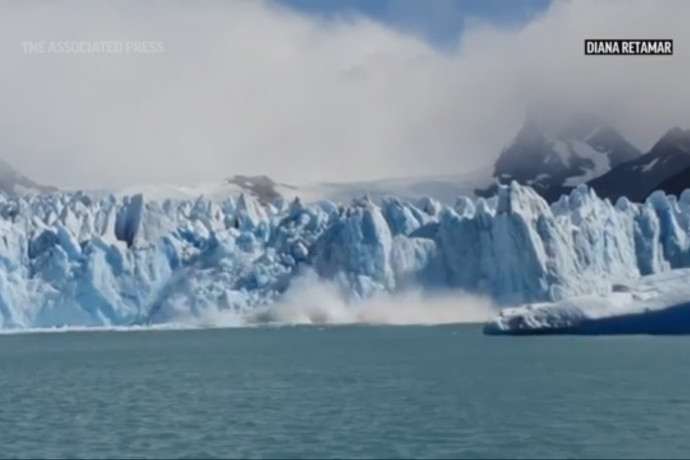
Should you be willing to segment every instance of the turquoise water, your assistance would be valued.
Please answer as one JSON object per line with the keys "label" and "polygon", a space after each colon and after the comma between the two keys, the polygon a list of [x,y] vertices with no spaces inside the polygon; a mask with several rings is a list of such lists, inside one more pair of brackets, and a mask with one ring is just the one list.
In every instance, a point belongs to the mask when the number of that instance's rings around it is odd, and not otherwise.
{"label": "turquoise water", "polygon": [[142,458],[275,457],[421,458],[576,457],[686,457],[690,451],[687,422],[690,415],[690,339],[679,337],[524,337],[483,337],[479,326],[441,326],[437,327],[298,327],[189,331],[81,332],[0,336],[0,457]]}

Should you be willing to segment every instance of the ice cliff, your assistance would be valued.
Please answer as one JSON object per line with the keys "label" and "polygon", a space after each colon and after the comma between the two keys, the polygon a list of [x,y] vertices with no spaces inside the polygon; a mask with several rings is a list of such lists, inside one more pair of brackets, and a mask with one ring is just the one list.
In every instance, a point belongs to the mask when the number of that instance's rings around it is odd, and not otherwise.
{"label": "ice cliff", "polygon": [[348,302],[356,302],[382,292],[398,292],[414,287],[430,291],[460,291],[487,295],[500,305],[524,302],[557,301],[568,296],[610,292],[613,284],[634,280],[641,276],[690,266],[690,190],[677,199],[657,192],[641,205],[622,199],[613,205],[582,185],[550,206],[530,188],[513,184],[501,187],[491,199],[459,198],[452,208],[427,198],[411,204],[391,196],[375,203],[365,197],[345,205],[324,201],[308,204],[278,198],[266,205],[244,195],[220,201],[206,199],[149,201],[143,195],[94,197],[78,192],[29,197],[0,196],[0,326],[4,328],[149,324],[178,321],[219,311],[243,314],[280,299],[297,279],[309,271],[337,285]]}
{"label": "ice cliff", "polygon": [[613,291],[603,296],[586,295],[573,297],[550,303],[538,303],[503,309],[496,317],[485,324],[484,332],[489,335],[529,335],[562,334],[594,335],[601,334],[690,334],[690,269],[677,269],[645,276],[626,284],[615,285]]}

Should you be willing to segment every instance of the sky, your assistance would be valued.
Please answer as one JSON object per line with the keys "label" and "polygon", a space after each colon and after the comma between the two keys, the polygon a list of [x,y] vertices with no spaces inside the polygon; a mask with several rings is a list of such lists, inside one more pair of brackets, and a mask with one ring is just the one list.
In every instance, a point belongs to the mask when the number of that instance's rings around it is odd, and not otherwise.
{"label": "sky", "polygon": [[549,0],[434,0],[307,0],[280,0],[276,2],[300,12],[327,18],[331,18],[341,15],[361,15],[381,23],[404,33],[412,34],[429,43],[439,50],[451,51],[456,49],[467,21],[486,21],[495,25],[515,27],[523,26],[537,15],[547,10],[550,4]]}
{"label": "sky", "polygon": [[[545,101],[570,110],[587,110],[602,115],[643,151],[673,126],[690,127],[690,28],[690,2],[679,0],[640,1],[632,0],[525,1],[473,0],[318,0],[150,1],[34,1],[0,2],[0,156],[39,182],[66,187],[99,188],[151,183],[193,183],[216,180],[236,174],[265,174],[288,183],[364,180],[391,177],[462,173],[490,165],[515,135],[530,107]],[[674,38],[674,55],[669,57],[583,56],[584,38]],[[54,43],[113,41],[128,52],[59,52]]]}

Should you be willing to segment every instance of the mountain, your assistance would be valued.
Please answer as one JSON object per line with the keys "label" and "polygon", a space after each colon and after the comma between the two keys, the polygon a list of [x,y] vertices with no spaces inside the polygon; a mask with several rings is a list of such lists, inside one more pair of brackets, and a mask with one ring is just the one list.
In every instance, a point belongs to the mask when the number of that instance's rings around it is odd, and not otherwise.
{"label": "mountain", "polygon": [[191,185],[136,185],[114,190],[89,191],[90,195],[106,196],[111,193],[120,197],[142,193],[148,200],[183,199],[190,200],[203,196],[207,199],[219,201],[244,193],[257,199],[264,204],[271,203],[277,199],[291,199],[298,197],[304,203],[315,203],[321,200],[329,200],[335,202],[347,202],[367,196],[377,203],[387,196],[395,196],[401,199],[413,201],[429,197],[447,204],[453,204],[459,195],[471,195],[475,188],[488,186],[491,182],[491,170],[485,168],[459,174],[394,178],[364,181],[340,182],[325,182],[294,184],[278,182],[267,176],[256,176],[236,175],[223,180]]}
{"label": "mountain", "polygon": [[601,176],[589,181],[588,185],[594,189],[600,197],[614,201],[623,196],[633,201],[641,201],[645,199],[655,190],[660,189],[668,193],[678,194],[683,181],[682,176],[668,183],[674,175],[681,174],[690,167],[690,130],[684,130],[677,127],[668,131],[652,148],[649,152],[630,161],[620,164]]}
{"label": "mountain", "polygon": [[690,168],[687,168],[669,177],[653,188],[657,190],[661,190],[670,195],[680,196],[685,189],[690,189]]}
{"label": "mountain", "polygon": [[42,185],[30,179],[18,171],[11,165],[5,161],[0,159],[0,191],[9,194],[34,194],[51,193],[57,191],[57,188],[50,186]]}
{"label": "mountain", "polygon": [[190,185],[156,184],[149,184],[133,185],[118,189],[106,190],[91,190],[86,193],[96,196],[106,196],[113,194],[119,197],[141,194],[147,199],[162,202],[167,199],[178,200],[191,200],[201,197],[216,201],[220,201],[237,196],[243,193],[256,199],[263,204],[268,204],[279,198],[291,198],[299,194],[299,188],[286,184],[277,182],[265,175],[250,176],[244,175],[235,175],[221,180]]}
{"label": "mountain", "polygon": [[[525,185],[529,185],[551,203],[580,183],[584,183],[602,175],[619,165],[639,157],[641,153],[621,136],[617,131],[597,116],[585,113],[576,114],[550,111],[541,112],[531,111],[527,116],[524,124],[509,146],[504,149],[495,163],[493,175],[497,183],[506,184],[514,180]],[[490,187],[476,190],[477,195],[486,197],[495,193],[497,188],[496,184]]]}
{"label": "mountain", "polygon": [[465,173],[430,176],[422,176],[350,182],[338,182],[306,184],[296,187],[299,196],[307,201],[314,201],[320,199],[326,199],[337,202],[350,202],[355,199],[368,196],[377,203],[388,196],[395,196],[404,200],[415,201],[425,197],[429,197],[446,204],[453,204],[459,196],[472,195],[474,189],[491,185],[491,170],[485,167]]}

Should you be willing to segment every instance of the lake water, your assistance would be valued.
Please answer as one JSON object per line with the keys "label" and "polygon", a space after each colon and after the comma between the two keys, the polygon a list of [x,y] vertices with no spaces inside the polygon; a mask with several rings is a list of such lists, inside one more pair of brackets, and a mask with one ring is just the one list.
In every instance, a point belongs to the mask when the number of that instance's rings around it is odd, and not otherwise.
{"label": "lake water", "polygon": [[0,336],[0,457],[140,458],[190,458],[229,457],[262,458],[370,457],[405,458],[684,457],[690,453],[688,430],[690,415],[690,337],[485,337],[477,325],[427,327],[296,327],[186,331],[78,332]]}

